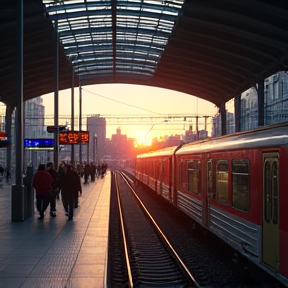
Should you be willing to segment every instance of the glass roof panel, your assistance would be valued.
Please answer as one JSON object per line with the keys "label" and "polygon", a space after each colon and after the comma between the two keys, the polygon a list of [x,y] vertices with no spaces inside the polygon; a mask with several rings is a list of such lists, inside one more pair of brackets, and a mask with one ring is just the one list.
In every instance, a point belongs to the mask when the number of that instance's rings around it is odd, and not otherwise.
{"label": "glass roof panel", "polygon": [[49,17],[53,22],[58,21],[58,33],[65,52],[73,64],[76,73],[79,75],[80,79],[97,75],[112,73],[127,73],[146,76],[153,76],[162,53],[165,48],[183,4],[184,0],[172,0],[168,1],[156,0],[121,0],[115,1],[115,5],[111,0],[42,0],[45,5]]}

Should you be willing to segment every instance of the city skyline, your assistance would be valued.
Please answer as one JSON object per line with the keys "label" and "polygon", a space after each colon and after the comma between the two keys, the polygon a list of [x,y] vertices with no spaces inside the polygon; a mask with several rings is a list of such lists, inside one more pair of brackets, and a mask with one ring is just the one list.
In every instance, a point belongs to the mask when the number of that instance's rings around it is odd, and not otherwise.
{"label": "city skyline", "polygon": [[[114,124],[107,123],[107,130],[106,137],[111,139],[111,135],[116,133],[116,129],[120,128],[122,134],[126,134],[128,138],[136,138],[138,144],[149,144],[154,137],[160,138],[166,135],[183,134],[185,130],[188,130],[190,125],[195,126],[195,121],[192,123],[181,121],[177,123],[173,123],[168,120],[148,123],[147,125],[139,123],[123,123],[121,116],[140,116],[163,117],[174,114],[208,116],[212,118],[217,112],[217,108],[214,104],[199,98],[183,93],[175,91],[147,86],[122,84],[103,84],[99,85],[84,86],[82,89],[82,118],[87,116],[96,115],[100,115],[100,117],[111,116],[119,116],[119,121]],[[65,116],[59,120],[59,125],[69,124],[71,112],[71,89],[59,91],[59,115]],[[54,115],[54,93],[42,95],[45,111],[45,115]],[[74,112],[75,118],[79,116],[79,88],[74,88]],[[199,130],[204,125],[204,120],[199,122]],[[82,124],[82,131],[86,128]],[[75,121],[75,126],[79,125]],[[212,124],[208,120],[208,125]]]}

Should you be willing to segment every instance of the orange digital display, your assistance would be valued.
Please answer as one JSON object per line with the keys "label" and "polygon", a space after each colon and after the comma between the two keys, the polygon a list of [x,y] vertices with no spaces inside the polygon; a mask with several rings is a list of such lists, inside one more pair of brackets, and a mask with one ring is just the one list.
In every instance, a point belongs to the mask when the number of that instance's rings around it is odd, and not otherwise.
{"label": "orange digital display", "polygon": [[64,132],[60,132],[59,135],[59,145],[76,144],[85,144],[89,143],[89,131],[68,131]]}
{"label": "orange digital display", "polygon": [[80,143],[89,143],[89,132],[85,131],[85,132],[80,131],[82,132],[79,132]]}

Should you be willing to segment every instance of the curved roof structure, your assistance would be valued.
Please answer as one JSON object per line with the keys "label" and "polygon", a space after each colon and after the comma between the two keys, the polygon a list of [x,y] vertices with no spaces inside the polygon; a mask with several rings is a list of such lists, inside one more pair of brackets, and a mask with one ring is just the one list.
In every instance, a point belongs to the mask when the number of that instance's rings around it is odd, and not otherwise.
{"label": "curved roof structure", "polygon": [[[260,80],[282,70],[287,70],[288,58],[288,2],[271,0],[166,0],[24,0],[24,96],[25,100],[54,91],[54,27],[58,27],[58,35],[60,40],[59,57],[59,90],[70,88],[72,81],[72,69],[75,73],[75,85],[84,85],[110,83],[123,83],[147,85],[175,90],[193,95],[212,102],[219,106],[249,88]],[[0,101],[13,103],[15,94],[17,41],[16,37],[17,25],[16,1],[0,0],[0,31],[1,35],[0,54]]]}

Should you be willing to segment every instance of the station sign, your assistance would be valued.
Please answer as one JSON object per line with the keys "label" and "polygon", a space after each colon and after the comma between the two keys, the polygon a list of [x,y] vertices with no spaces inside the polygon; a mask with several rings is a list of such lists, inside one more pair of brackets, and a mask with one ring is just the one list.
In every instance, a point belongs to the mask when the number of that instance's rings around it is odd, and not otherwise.
{"label": "station sign", "polygon": [[89,142],[89,131],[67,131],[63,132],[60,132],[59,135],[59,145],[79,144],[88,144]]}
{"label": "station sign", "polygon": [[30,150],[54,150],[54,139],[48,138],[41,138],[39,139],[24,139],[24,148]]}
{"label": "station sign", "polygon": [[66,126],[62,125],[58,126],[47,126],[47,132],[50,133],[54,133],[58,128],[59,132],[66,130]]}

